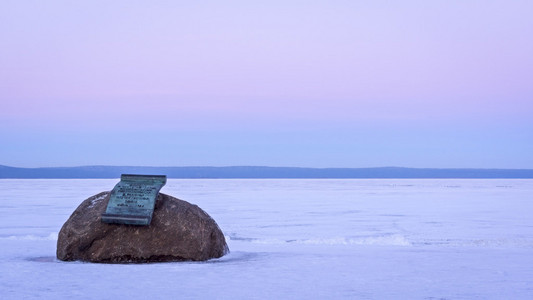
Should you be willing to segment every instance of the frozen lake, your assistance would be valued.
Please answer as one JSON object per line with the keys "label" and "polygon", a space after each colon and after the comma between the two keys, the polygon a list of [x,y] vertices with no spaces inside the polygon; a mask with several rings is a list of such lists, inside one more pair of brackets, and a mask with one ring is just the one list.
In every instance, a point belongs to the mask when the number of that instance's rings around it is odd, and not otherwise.
{"label": "frozen lake", "polygon": [[380,179],[314,180],[307,179],[239,180],[193,180],[169,179],[162,192],[198,205],[215,219],[226,236],[231,253],[222,258],[205,262],[111,265],[59,261],[55,259],[57,233],[73,211],[83,200],[99,192],[112,189],[119,179],[69,180],[0,180],[0,299],[62,298],[85,299],[193,299],[204,298],[227,299],[343,299],[533,299],[533,180],[473,179]]}

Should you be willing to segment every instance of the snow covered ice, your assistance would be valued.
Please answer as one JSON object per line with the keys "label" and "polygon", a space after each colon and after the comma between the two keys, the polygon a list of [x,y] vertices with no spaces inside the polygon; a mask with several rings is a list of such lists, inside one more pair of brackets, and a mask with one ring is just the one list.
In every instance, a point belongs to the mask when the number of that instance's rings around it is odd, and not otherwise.
{"label": "snow covered ice", "polygon": [[533,299],[533,180],[503,179],[352,179],[340,180],[281,179],[263,180],[245,179],[191,180],[169,179],[162,192],[198,205],[215,219],[225,234],[231,253],[219,259],[203,262],[110,265],[59,261],[55,257],[57,234],[64,222],[82,201],[99,192],[112,189],[119,179],[91,180],[34,180],[0,179],[0,298],[5,299],[96,299],[196,299],[203,298],[228,299]]}

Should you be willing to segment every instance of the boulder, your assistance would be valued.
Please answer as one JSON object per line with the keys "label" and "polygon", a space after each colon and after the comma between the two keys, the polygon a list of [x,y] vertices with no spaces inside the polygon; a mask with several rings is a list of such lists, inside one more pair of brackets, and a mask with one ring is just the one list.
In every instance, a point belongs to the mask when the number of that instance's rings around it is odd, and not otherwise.
{"label": "boulder", "polygon": [[224,235],[214,220],[205,212],[197,206],[162,193],[158,194],[150,226],[142,226],[101,223],[101,215],[106,209],[110,196],[110,192],[102,192],[83,201],[62,227],[59,233],[57,245],[57,258],[64,261],[71,261],[78,260],[90,262],[111,263],[132,263],[182,261],[202,261],[223,256],[229,252]]}

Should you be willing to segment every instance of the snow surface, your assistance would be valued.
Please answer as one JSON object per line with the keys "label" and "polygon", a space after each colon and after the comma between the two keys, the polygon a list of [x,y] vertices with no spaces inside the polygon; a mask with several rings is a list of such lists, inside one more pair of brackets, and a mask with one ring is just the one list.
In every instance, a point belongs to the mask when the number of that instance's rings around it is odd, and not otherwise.
{"label": "snow surface", "polygon": [[111,265],[58,261],[55,257],[57,234],[63,224],[81,201],[99,192],[111,189],[119,180],[20,180],[0,180],[0,299],[97,299],[196,299],[203,298],[226,299],[330,299],[338,298],[363,299],[533,299],[533,180],[421,179],[277,180],[186,180],[170,179],[161,191],[198,205],[213,217],[226,235],[231,252],[222,258],[204,262]]}

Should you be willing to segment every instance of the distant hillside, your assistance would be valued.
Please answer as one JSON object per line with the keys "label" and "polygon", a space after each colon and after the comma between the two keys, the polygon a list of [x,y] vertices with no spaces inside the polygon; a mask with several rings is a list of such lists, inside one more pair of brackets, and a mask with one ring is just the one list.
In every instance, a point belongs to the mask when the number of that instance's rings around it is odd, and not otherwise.
{"label": "distant hillside", "polygon": [[224,167],[143,167],[121,166],[92,166],[70,167],[26,168],[9,167],[0,165],[0,178],[119,178],[121,174],[160,174],[165,175],[169,178],[533,178],[533,169],[448,169],[388,167],[370,168],[307,168],[285,167],[242,166]]}

